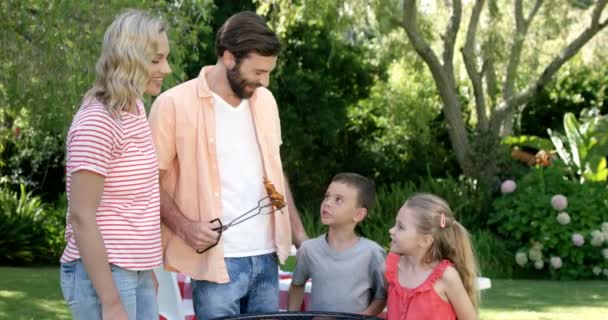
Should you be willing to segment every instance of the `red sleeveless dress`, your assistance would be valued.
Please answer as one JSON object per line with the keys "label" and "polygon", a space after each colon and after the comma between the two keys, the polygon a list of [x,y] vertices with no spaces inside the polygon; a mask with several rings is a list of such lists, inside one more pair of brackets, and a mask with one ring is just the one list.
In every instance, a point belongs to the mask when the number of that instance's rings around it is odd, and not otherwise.
{"label": "red sleeveless dress", "polygon": [[436,281],[441,278],[446,268],[453,265],[450,261],[446,260],[441,261],[433,270],[426,280],[416,288],[407,288],[400,285],[398,278],[398,264],[400,256],[393,253],[389,253],[386,260],[386,277],[388,284],[387,313],[387,320],[456,320],[456,313],[450,303],[442,299],[433,288]]}

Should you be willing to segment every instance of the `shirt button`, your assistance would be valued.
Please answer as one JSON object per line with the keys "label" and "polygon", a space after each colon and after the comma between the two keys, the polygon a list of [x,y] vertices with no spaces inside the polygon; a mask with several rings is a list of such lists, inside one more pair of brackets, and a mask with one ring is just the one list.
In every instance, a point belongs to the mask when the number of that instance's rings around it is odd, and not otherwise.
{"label": "shirt button", "polygon": [[214,192],[214,196],[217,197],[219,197],[219,192]]}
{"label": "shirt button", "polygon": [[212,143],[214,143],[214,138],[209,138],[209,142]]}

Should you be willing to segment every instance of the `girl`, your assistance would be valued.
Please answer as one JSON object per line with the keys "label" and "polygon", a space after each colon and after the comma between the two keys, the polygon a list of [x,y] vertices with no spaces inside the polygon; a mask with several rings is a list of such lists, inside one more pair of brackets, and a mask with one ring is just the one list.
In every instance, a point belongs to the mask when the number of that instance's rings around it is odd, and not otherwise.
{"label": "girl", "polygon": [[431,194],[416,194],[405,202],[398,214],[395,225],[389,231],[392,240],[386,263],[386,277],[388,288],[387,315],[389,320],[398,319],[422,319],[426,320],[437,319],[447,320],[456,318],[462,320],[477,319],[477,309],[479,302],[476,280],[478,273],[475,259],[466,229],[456,221],[448,205],[443,199]]}

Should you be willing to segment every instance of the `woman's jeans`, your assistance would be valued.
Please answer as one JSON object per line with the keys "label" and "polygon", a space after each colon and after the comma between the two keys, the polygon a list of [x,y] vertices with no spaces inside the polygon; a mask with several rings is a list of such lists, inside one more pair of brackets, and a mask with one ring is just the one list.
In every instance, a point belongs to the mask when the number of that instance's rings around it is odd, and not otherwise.
{"label": "woman's jeans", "polygon": [[[159,318],[157,299],[152,277],[152,270],[140,271],[131,271],[112,264],[110,265],[113,278],[120,295],[120,300],[129,316],[129,320],[158,320]],[[71,311],[74,320],[94,320],[101,319],[101,303],[91,282],[81,260],[77,260],[70,262],[61,264],[60,273],[61,287],[64,298]]]}

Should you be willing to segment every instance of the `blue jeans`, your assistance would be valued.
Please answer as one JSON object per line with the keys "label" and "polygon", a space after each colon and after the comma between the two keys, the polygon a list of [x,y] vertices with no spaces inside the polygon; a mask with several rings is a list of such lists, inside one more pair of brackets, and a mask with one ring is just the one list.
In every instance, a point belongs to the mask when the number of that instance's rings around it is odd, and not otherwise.
{"label": "blue jeans", "polygon": [[[120,295],[120,299],[129,316],[129,320],[158,320],[159,318],[157,299],[152,277],[152,270],[142,271],[132,271],[110,264],[113,278]],[[101,319],[101,303],[91,282],[81,260],[78,260],[61,264],[60,273],[61,288],[63,293],[64,298],[71,311],[73,319],[78,320],[94,320]]]}
{"label": "blue jeans", "polygon": [[258,256],[231,258],[224,258],[231,282],[222,284],[201,280],[192,280],[192,297],[196,316],[198,320],[206,320],[218,317],[248,313],[261,312],[277,312],[279,307],[278,266],[276,254],[272,253]]}

